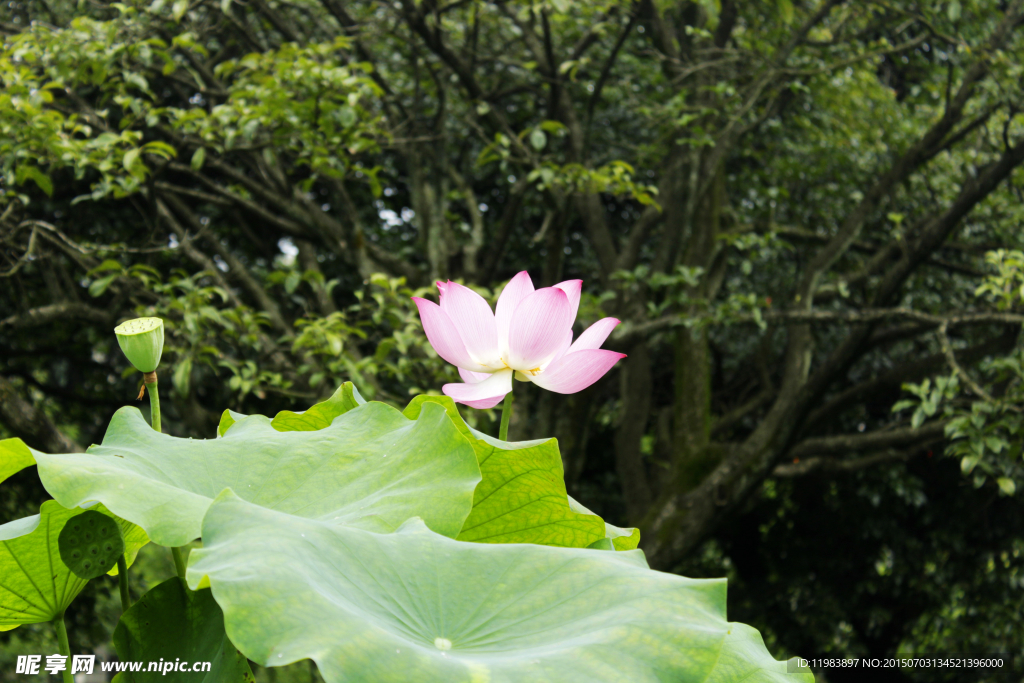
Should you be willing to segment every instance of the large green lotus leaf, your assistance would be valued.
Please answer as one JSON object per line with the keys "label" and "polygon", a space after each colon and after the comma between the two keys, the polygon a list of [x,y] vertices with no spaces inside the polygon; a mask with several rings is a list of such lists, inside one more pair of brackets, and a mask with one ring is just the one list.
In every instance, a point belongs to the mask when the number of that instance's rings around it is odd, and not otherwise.
{"label": "large green lotus leaf", "polygon": [[[640,540],[640,534],[639,529],[633,528],[622,528],[606,523],[604,525],[604,536],[601,540],[607,540],[615,550],[632,550],[637,548]],[[569,495],[568,500],[570,508],[576,512],[580,513],[593,515],[594,513],[574,499]],[[597,547],[592,544],[592,547]]]}
{"label": "large green lotus leaf", "polygon": [[[555,439],[525,442],[505,442],[478,432],[465,423],[452,399],[446,396],[419,395],[413,399],[403,413],[408,419],[417,419],[424,404],[431,403],[443,406],[453,422],[474,448],[483,478],[475,493],[473,510],[459,535],[458,540],[499,543],[530,543],[571,547],[587,547],[606,537],[608,529],[616,529],[623,538],[614,541],[616,549],[633,549],[640,538],[638,530],[622,530],[608,525],[587,509],[574,509],[565,489],[561,459]],[[321,430],[338,417],[364,402],[352,382],[346,382],[326,401],[315,405],[303,413],[281,412],[274,419],[271,425],[280,430]],[[629,546],[629,533],[635,534],[635,540]]]}
{"label": "large green lotus leaf", "polygon": [[788,681],[813,683],[815,677],[810,673],[795,673],[789,673],[789,662],[763,659],[760,654],[766,652],[762,637],[756,629],[742,623],[730,623],[730,631],[720,657],[713,670],[704,683],[769,683],[773,681]]}
{"label": "large green lotus leaf", "polygon": [[[126,561],[126,565],[130,567],[136,558],[138,553],[141,548],[150,542],[150,540],[144,529],[108,511],[103,505],[96,507],[101,511],[105,511],[117,521],[120,527],[125,546],[124,556]],[[119,567],[115,564],[113,568],[107,573],[111,576],[117,576]]]}
{"label": "large green lotus leaf", "polygon": [[414,419],[426,405],[437,404],[443,406],[454,423],[474,447],[483,478],[475,493],[473,510],[457,538],[464,541],[498,543],[531,543],[569,547],[587,547],[605,536],[605,522],[589,511],[582,512],[571,509],[565,486],[561,458],[556,439],[522,442],[505,442],[472,429],[462,419],[453,400],[446,396],[431,396],[422,395],[414,398],[402,414]]}
{"label": "large green lotus leaf", "polygon": [[222,612],[208,590],[191,591],[182,579],[175,577],[160,584],[143,595],[121,618],[113,634],[113,641],[119,660],[123,662],[170,662],[185,661],[192,665],[197,662],[210,662],[209,672],[178,671],[124,672],[117,677],[118,683],[253,683],[254,679],[245,657],[232,644],[225,632]]}
{"label": "large green lotus leaf", "polygon": [[[607,538],[616,550],[636,549],[640,532],[636,529],[622,529],[605,523],[596,515],[566,495],[561,458],[555,439],[524,442],[505,442],[481,433],[465,423],[452,399],[446,396],[419,395],[413,399],[403,413],[408,419],[417,419],[425,402],[441,405],[463,435],[468,439],[477,455],[483,478],[474,495],[474,508],[457,539],[465,541],[507,543],[525,542],[570,547],[589,547]],[[325,428],[337,417],[365,403],[352,382],[346,382],[326,401],[315,405],[303,413],[281,412],[272,420],[272,426],[279,430],[311,431]],[[219,432],[223,434],[242,416],[225,411]]]}
{"label": "large green lotus leaf", "polygon": [[205,440],[177,438],[151,430],[136,408],[123,408],[114,415],[101,446],[91,446],[87,455],[36,455],[40,477],[48,492],[67,507],[98,499],[116,514],[141,526],[155,543],[178,547],[201,535],[201,520],[214,496],[228,486],[248,501],[289,513],[377,531],[392,531],[411,516],[420,516],[436,532],[455,537],[471,509],[473,492],[481,477],[472,448],[438,405],[414,422],[382,403],[367,403],[335,420],[327,429],[307,432],[279,432],[262,416],[250,416],[237,423],[221,438]]}
{"label": "large green lotus leaf", "polygon": [[21,439],[12,438],[10,439],[0,440],[0,483],[23,469],[36,464],[30,449],[24,443]]}
{"label": "large green lotus leaf", "polygon": [[[48,622],[61,614],[88,583],[72,573],[61,560],[58,545],[58,537],[66,521],[83,512],[82,508],[67,509],[55,501],[46,501],[40,508],[39,514],[0,526],[0,631],[13,629],[19,625]],[[114,518],[120,524],[125,543],[125,556],[130,565],[139,550],[148,540],[138,528],[111,514],[101,505],[97,510]]]}
{"label": "large green lotus leaf", "polygon": [[204,548],[192,552],[187,577],[190,587],[208,583],[224,613],[227,633],[242,653],[263,666],[282,666],[304,658],[313,658],[328,683],[356,681],[391,682],[589,683],[596,681],[703,683],[721,662],[744,661],[749,672],[764,668],[761,680],[794,683],[800,679],[773,673],[778,666],[765,649],[733,648],[729,634],[734,627],[725,620],[725,580],[695,580],[648,570],[639,551],[606,552],[525,544],[483,544],[458,542],[431,532],[418,519],[410,520],[395,533],[379,534],[297,517],[251,505],[226,490],[208,510],[203,526]]}
{"label": "large green lotus leaf", "polygon": [[[334,418],[366,403],[353,383],[346,382],[328,399],[313,406],[308,410],[299,412],[281,411],[273,418],[271,425],[279,431],[312,431],[326,428],[333,422]],[[225,409],[218,426],[218,434],[223,437],[232,425],[248,416]]]}
{"label": "large green lotus leaf", "polygon": [[[281,411],[272,421],[272,426],[279,431],[310,431],[324,429],[332,423],[334,418],[366,403],[353,383],[345,382],[329,399],[315,405],[306,411],[295,412],[291,411]],[[231,426],[247,416],[225,409],[218,426],[218,435],[223,436]]]}
{"label": "large green lotus leaf", "polygon": [[366,403],[352,382],[345,382],[330,398],[323,402],[316,404],[309,409],[303,412],[281,411],[272,421],[272,426],[279,431],[307,431],[323,429],[329,426],[335,418]]}
{"label": "large green lotus leaf", "polygon": [[222,414],[218,427],[218,436],[223,436],[232,425],[244,419],[249,416],[226,409],[225,409]]}

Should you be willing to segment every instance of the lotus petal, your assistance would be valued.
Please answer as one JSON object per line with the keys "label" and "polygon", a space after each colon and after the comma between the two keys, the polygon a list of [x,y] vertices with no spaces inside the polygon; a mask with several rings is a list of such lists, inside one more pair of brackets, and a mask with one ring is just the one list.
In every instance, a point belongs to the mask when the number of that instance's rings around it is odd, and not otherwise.
{"label": "lotus petal", "polygon": [[508,341],[509,327],[514,312],[521,302],[535,291],[532,281],[527,271],[521,271],[507,283],[497,301],[495,317],[500,349],[503,358],[508,356]]}
{"label": "lotus petal", "polygon": [[506,369],[491,374],[487,379],[474,383],[453,383],[445,384],[442,388],[443,392],[457,402],[466,404],[476,408],[490,408],[500,402],[512,389],[512,382],[513,370]]}
{"label": "lotus petal", "polygon": [[530,378],[537,385],[552,392],[566,394],[576,393],[588,387],[606,374],[616,362],[626,355],[603,349],[586,349],[565,354],[557,363],[553,363],[542,372]]}
{"label": "lotus petal", "polygon": [[572,320],[570,306],[567,296],[562,290],[554,288],[544,288],[535,292],[524,299],[515,310],[509,328],[507,364],[515,370],[526,371],[538,368],[552,358],[564,343],[566,330],[571,330]]}
{"label": "lotus petal", "polygon": [[440,306],[441,310],[446,313],[457,329],[470,356],[479,363],[487,364],[498,360],[500,356],[497,332],[494,315],[486,301],[478,294],[472,290],[455,282],[448,282]]}

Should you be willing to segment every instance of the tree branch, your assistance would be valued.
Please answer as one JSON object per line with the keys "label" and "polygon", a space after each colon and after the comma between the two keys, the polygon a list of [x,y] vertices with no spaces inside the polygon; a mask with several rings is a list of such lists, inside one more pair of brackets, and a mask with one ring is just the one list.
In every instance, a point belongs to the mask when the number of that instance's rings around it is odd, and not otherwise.
{"label": "tree branch", "polygon": [[[263,287],[248,271],[238,258],[215,237],[207,233],[207,242],[228,267],[230,273],[236,278],[243,288],[267,314],[272,326],[279,332],[286,334],[292,333],[291,327],[284,318],[276,302],[268,295]],[[180,200],[172,194],[166,194],[164,198],[177,215],[181,216],[196,232],[202,231],[203,227],[193,212]],[[178,239],[183,239],[180,234]]]}
{"label": "tree branch", "polygon": [[990,403],[994,403],[995,399],[971,378],[961,366],[958,362],[951,346],[948,335],[948,323],[944,322],[938,328],[937,333],[942,351],[945,358],[950,367],[956,374],[970,389],[975,395]]}
{"label": "tree branch", "polygon": [[44,412],[31,405],[20,396],[13,384],[0,375],[0,419],[10,432],[24,441],[29,446],[45,452],[54,453],[70,453],[81,452],[85,450],[59,430]]}
{"label": "tree branch", "polygon": [[[791,325],[802,325],[811,323],[848,324],[853,325],[875,323],[891,320],[910,320],[920,323],[922,328],[937,327],[944,324],[948,327],[987,324],[1012,325],[1024,324],[1024,314],[1005,312],[969,312],[947,315],[937,315],[905,308],[887,308],[883,309],[862,309],[858,311],[788,310],[763,312],[761,318],[767,322]],[[614,348],[623,348],[637,340],[669,329],[699,322],[702,316],[675,314],[639,323],[627,322],[619,327],[610,337],[610,342]],[[731,323],[755,323],[756,319],[749,313],[732,318]]]}
{"label": "tree branch", "polygon": [[853,452],[912,446],[920,442],[943,437],[947,421],[938,421],[925,424],[917,428],[901,428],[857,434],[809,438],[802,441],[787,452],[784,457],[802,458],[818,455],[835,455]]}
{"label": "tree branch", "polygon": [[[858,383],[831,396],[819,407],[809,412],[804,421],[803,430],[813,430],[819,424],[832,419],[846,408],[855,405],[876,394],[898,390],[903,383],[919,380],[940,369],[947,360],[943,354],[936,354],[917,361],[901,364],[868,380]],[[1008,327],[1005,333],[995,338],[955,352],[960,362],[970,363],[992,354],[1008,352],[1013,347],[1019,331]]]}
{"label": "tree branch", "polygon": [[23,330],[41,326],[56,322],[67,322],[73,320],[103,325],[109,324],[114,317],[111,312],[98,309],[83,303],[67,302],[30,309],[20,314],[0,320],[0,330]]}
{"label": "tree branch", "polygon": [[923,442],[910,449],[904,450],[891,449],[856,458],[842,459],[827,457],[813,457],[777,465],[770,475],[775,478],[792,478],[815,474],[827,475],[848,473],[862,470],[880,464],[891,462],[905,461],[928,450],[933,446],[941,444],[942,439]]}

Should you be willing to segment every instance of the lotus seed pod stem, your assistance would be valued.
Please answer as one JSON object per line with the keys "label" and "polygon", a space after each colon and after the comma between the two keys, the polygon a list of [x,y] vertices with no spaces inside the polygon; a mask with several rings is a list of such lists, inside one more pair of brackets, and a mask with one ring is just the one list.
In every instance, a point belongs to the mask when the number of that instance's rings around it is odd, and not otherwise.
{"label": "lotus seed pod stem", "polygon": [[120,347],[132,365],[142,373],[153,373],[157,368],[161,358],[164,342],[164,327],[161,318],[149,317],[125,321],[114,329]]}
{"label": "lotus seed pod stem", "polygon": [[144,374],[145,387],[149,388],[150,398],[151,422],[152,427],[156,432],[161,432],[161,419],[159,393],[157,378],[155,372]]}
{"label": "lotus seed pod stem", "polygon": [[130,607],[131,603],[127,574],[127,563],[123,554],[117,559],[119,589],[122,607],[122,613],[127,611]]}

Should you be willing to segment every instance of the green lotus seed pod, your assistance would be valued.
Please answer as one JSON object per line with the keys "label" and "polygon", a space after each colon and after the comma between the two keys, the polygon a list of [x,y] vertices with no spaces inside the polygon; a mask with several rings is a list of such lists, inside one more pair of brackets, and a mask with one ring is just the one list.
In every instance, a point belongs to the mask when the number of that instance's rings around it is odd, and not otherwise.
{"label": "green lotus seed pod", "polygon": [[113,518],[94,510],[90,510],[70,518],[65,524],[58,537],[58,547],[62,561],[73,573],[85,580],[97,578],[108,572],[124,553],[125,547],[119,526]]}
{"label": "green lotus seed pod", "polygon": [[125,355],[134,367],[141,372],[148,373],[156,370],[160,362],[164,341],[164,332],[163,321],[159,318],[150,317],[134,319],[124,322],[114,329],[119,344]]}

